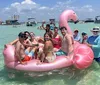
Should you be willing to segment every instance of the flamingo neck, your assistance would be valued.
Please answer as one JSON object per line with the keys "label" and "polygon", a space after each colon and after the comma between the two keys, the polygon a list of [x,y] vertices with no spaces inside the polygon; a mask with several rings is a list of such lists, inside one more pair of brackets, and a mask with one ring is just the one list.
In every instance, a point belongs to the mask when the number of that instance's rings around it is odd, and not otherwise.
{"label": "flamingo neck", "polygon": [[64,27],[62,26],[66,27],[67,30],[69,34],[72,34],[72,32],[68,24],[68,19],[62,18],[60,22],[60,27]]}

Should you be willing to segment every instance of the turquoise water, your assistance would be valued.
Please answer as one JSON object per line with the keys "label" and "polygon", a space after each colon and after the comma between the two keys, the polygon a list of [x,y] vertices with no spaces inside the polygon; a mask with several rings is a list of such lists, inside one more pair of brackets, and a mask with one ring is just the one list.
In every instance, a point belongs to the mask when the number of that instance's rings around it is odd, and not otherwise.
{"label": "turquoise water", "polygon": [[[0,85],[30,85],[99,85],[100,83],[100,67],[98,63],[94,61],[92,65],[88,68],[83,70],[79,70],[73,67],[73,66],[66,69],[64,69],[60,70],[59,74],[56,72],[55,72],[52,74],[47,74],[49,75],[45,74],[44,76],[40,75],[40,77],[34,77],[35,73],[36,74],[38,73],[23,72],[17,71],[10,69],[5,68],[4,63],[4,58],[2,54],[3,48],[4,48],[4,44],[8,43],[15,39],[16,37],[17,39],[17,34],[22,31],[26,31],[27,30],[31,32],[32,30],[36,35],[41,36],[43,36],[44,31],[42,30],[38,30],[37,28],[40,24],[34,27],[27,27],[24,25],[14,27],[12,26],[0,26]],[[95,24],[91,23],[89,24],[69,24],[72,29],[72,30],[77,29],[79,29],[80,33],[84,31],[88,33],[88,35],[91,35],[90,29],[96,26],[99,26],[100,28],[100,24]],[[58,27],[58,24],[57,25]]]}

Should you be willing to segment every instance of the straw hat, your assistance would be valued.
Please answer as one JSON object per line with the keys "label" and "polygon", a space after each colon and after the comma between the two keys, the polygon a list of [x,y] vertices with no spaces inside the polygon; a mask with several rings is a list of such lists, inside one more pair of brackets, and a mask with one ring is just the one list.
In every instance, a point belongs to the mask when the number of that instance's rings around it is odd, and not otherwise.
{"label": "straw hat", "polygon": [[100,28],[98,27],[94,27],[91,31],[93,32],[94,31],[100,32]]}
{"label": "straw hat", "polygon": [[76,29],[75,31],[74,29],[74,33],[77,32],[77,33],[80,32]]}

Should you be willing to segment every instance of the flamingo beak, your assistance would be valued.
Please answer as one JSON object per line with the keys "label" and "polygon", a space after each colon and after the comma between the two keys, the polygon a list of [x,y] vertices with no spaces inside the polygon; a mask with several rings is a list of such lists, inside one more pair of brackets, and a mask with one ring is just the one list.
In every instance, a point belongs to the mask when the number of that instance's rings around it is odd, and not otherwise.
{"label": "flamingo beak", "polygon": [[74,22],[76,24],[80,21],[78,20]]}

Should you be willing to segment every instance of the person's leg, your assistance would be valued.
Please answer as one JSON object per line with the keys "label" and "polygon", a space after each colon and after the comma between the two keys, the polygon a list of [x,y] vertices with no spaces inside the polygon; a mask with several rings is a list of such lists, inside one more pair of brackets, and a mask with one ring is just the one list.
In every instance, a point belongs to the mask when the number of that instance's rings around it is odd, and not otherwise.
{"label": "person's leg", "polygon": [[45,54],[43,53],[42,52],[41,58],[41,62],[44,62],[45,58]]}
{"label": "person's leg", "polygon": [[35,47],[29,52],[28,57],[29,55],[32,59],[35,58],[35,52],[37,48],[38,47]]}
{"label": "person's leg", "polygon": [[38,58],[35,58],[40,60],[41,58],[41,56],[43,52],[43,48],[37,48],[35,52],[36,52],[37,55],[35,56]]}
{"label": "person's leg", "polygon": [[30,47],[29,47],[25,50],[25,54],[28,55],[30,51]]}

